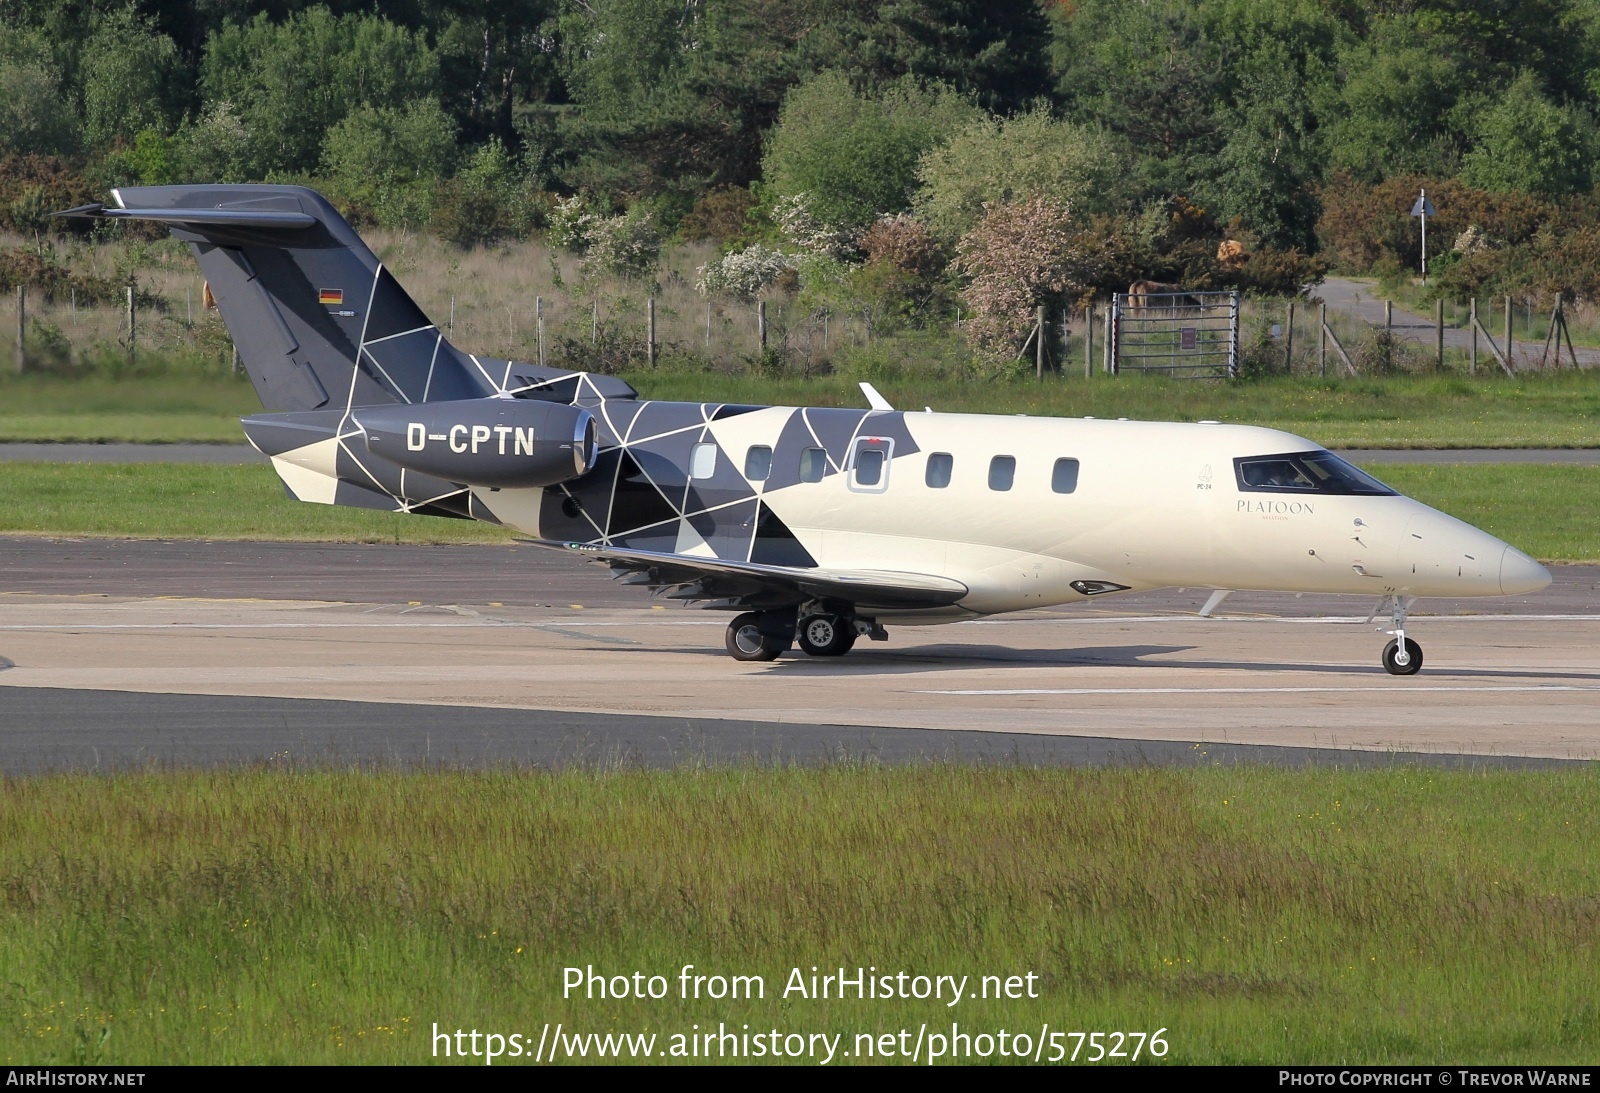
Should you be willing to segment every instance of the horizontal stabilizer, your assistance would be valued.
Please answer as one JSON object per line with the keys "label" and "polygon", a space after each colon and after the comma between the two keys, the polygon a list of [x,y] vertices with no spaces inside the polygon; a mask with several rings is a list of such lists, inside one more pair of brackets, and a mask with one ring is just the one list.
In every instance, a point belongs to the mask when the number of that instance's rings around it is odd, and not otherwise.
{"label": "horizontal stabilizer", "polygon": [[317,223],[317,218],[306,212],[283,210],[236,208],[107,208],[101,204],[95,203],[51,214],[62,218],[138,219],[170,223],[269,229],[305,229]]}
{"label": "horizontal stabilizer", "polygon": [[865,609],[910,609],[948,606],[966,597],[968,586],[950,578],[910,572],[882,570],[845,570],[780,566],[581,543],[544,540],[518,540],[526,543],[585,554],[615,569],[643,573],[654,588],[694,586],[684,599],[718,599],[764,593],[767,603],[816,599],[842,600]]}

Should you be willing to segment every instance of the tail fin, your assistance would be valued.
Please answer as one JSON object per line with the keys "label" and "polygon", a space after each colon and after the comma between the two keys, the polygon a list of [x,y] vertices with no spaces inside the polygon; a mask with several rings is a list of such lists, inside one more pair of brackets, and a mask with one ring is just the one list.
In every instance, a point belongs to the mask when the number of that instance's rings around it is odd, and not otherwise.
{"label": "tail fin", "polygon": [[452,347],[349,225],[319,193],[303,187],[260,185],[128,187],[114,192],[119,207],[85,206],[59,215],[146,219],[169,223],[173,235],[190,243],[246,370],[268,411],[345,410],[352,406],[481,397],[505,391],[511,380],[509,365],[476,359]]}

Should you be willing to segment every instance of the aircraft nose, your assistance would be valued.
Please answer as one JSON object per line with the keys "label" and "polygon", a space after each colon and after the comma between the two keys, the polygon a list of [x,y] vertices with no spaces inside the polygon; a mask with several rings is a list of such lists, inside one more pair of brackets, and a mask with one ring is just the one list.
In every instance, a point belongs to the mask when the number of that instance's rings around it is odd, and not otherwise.
{"label": "aircraft nose", "polygon": [[1500,569],[1500,586],[1503,595],[1534,593],[1546,587],[1553,581],[1551,575],[1546,568],[1532,558],[1513,547],[1507,546],[1502,557]]}

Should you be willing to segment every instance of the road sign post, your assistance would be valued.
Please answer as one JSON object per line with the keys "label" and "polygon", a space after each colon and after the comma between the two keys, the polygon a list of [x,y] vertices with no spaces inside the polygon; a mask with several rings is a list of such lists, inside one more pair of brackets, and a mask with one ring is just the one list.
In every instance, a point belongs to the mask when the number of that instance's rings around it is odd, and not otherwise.
{"label": "road sign post", "polygon": [[1421,270],[1423,283],[1426,284],[1427,270],[1427,245],[1426,230],[1427,218],[1436,215],[1435,207],[1427,197],[1425,189],[1419,191],[1419,197],[1413,206],[1410,215],[1415,218],[1419,218],[1421,223]]}

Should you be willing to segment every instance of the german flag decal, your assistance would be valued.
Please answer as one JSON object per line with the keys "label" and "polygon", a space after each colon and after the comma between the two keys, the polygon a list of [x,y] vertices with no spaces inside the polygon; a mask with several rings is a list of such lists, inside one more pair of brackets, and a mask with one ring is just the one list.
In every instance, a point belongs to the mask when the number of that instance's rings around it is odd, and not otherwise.
{"label": "german flag decal", "polygon": [[343,304],[344,296],[342,289],[319,289],[319,303],[326,306],[339,306]]}

